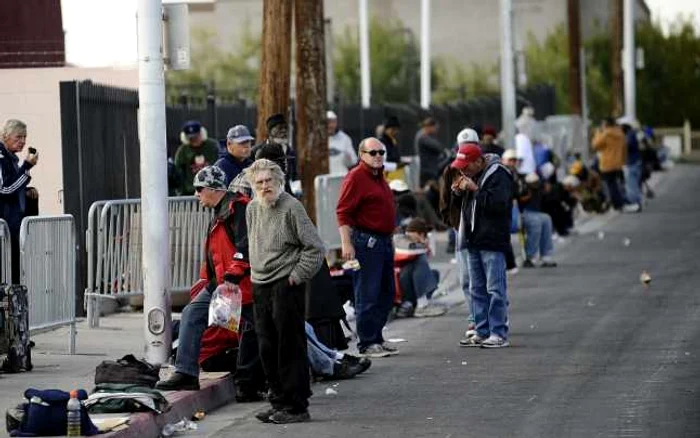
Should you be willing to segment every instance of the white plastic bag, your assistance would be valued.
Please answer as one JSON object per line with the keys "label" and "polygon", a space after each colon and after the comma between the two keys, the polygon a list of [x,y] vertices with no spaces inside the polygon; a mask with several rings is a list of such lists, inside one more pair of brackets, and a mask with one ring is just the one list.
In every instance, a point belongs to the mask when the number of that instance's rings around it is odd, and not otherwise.
{"label": "white plastic bag", "polygon": [[209,326],[215,326],[224,328],[236,333],[239,333],[239,325],[241,314],[241,292],[238,286],[230,287],[224,284],[218,286],[213,293],[209,308],[209,319],[208,317]]}

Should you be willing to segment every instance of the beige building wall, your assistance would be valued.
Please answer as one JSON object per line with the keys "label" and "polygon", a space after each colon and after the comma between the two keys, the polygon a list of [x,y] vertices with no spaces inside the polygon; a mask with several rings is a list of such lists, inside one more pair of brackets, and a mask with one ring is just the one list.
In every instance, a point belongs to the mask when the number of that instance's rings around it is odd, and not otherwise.
{"label": "beige building wall", "polygon": [[[467,64],[474,62],[493,64],[498,61],[500,48],[500,2],[496,0],[431,0],[431,52],[433,56],[447,56]],[[262,0],[214,0],[208,4],[190,4],[190,19],[192,28],[207,27],[217,34],[221,47],[236,47],[241,27],[248,25],[255,34],[262,31]],[[567,24],[567,0],[513,0],[516,46],[523,47],[530,32],[540,41],[558,26]],[[399,18],[420,42],[420,0],[369,0],[370,15],[377,17]],[[347,29],[356,34],[358,23],[358,0],[324,0],[325,16],[331,19],[334,35]],[[596,21],[607,28],[612,11],[612,0],[581,0],[581,27],[584,38],[594,33]],[[649,20],[649,12],[644,0],[638,0],[637,19]]]}
{"label": "beige building wall", "polygon": [[29,146],[37,148],[39,155],[39,162],[31,172],[32,179],[30,185],[38,189],[40,196],[40,214],[45,215],[63,213],[63,179],[60,102],[59,85],[60,81],[89,80],[98,83],[134,89],[138,86],[138,70],[90,69],[65,67],[61,68],[8,69],[0,70],[0,124],[10,118],[20,119],[28,125],[27,145],[19,157],[24,157]]}

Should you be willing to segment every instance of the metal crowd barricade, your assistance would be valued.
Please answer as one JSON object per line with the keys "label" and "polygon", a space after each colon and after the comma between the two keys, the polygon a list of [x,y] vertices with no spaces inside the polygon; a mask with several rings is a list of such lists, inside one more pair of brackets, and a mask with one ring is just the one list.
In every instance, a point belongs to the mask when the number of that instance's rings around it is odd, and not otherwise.
{"label": "metal crowd barricade", "polygon": [[339,194],[344,175],[340,174],[319,175],[314,179],[315,189],[316,223],[319,234],[323,241],[327,250],[333,250],[341,248],[341,243],[336,216],[336,209],[339,197]]}
{"label": "metal crowd barricade", "polygon": [[[141,199],[100,201],[93,204],[89,211],[86,244],[88,263],[88,275],[87,288],[85,292],[89,326],[94,327],[99,325],[99,297],[118,298],[143,294],[141,216]],[[212,211],[203,209],[195,197],[172,197],[168,199],[170,255],[170,292],[187,291],[198,277],[203,254],[203,246],[208,224],[212,216]]]}
{"label": "metal crowd barricade", "polygon": [[0,283],[5,284],[11,284],[11,273],[12,269],[10,232],[6,220],[0,219]]}
{"label": "metal crowd barricade", "polygon": [[76,239],[74,219],[71,215],[59,215],[55,216],[45,216],[27,217],[22,222],[20,230],[20,283],[26,285],[28,292],[30,332],[43,331],[70,324],[70,354],[75,354],[76,320],[75,314],[76,296]]}

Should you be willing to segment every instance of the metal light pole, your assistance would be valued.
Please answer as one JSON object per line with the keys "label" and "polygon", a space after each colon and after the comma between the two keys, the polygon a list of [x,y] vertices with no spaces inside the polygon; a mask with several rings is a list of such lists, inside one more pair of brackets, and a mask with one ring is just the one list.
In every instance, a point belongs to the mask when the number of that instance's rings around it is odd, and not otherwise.
{"label": "metal light pole", "polygon": [[502,126],[505,137],[505,143],[504,147],[509,148],[514,147],[516,108],[513,56],[513,40],[512,35],[513,25],[512,4],[512,0],[500,0],[501,18],[501,61],[500,66],[501,90],[502,112]]}
{"label": "metal light pole", "polygon": [[623,25],[623,40],[624,52],[623,59],[624,79],[625,115],[636,120],[636,72],[635,55],[636,51],[635,46],[635,0],[624,0]]}
{"label": "metal light pole", "polygon": [[421,0],[421,107],[425,109],[429,109],[431,102],[431,74],[430,51],[430,0]]}
{"label": "metal light pole", "polygon": [[359,0],[359,29],[360,57],[361,79],[361,99],[363,108],[369,108],[371,103],[370,57],[369,48],[369,36],[368,13],[368,0]]}
{"label": "metal light pole", "polygon": [[145,357],[148,362],[156,364],[167,363],[171,346],[171,317],[168,270],[169,262],[169,236],[167,198],[167,164],[165,109],[164,64],[162,49],[162,0],[138,0],[138,53],[139,75],[139,132],[141,161],[140,165],[142,209],[142,246],[145,330]]}

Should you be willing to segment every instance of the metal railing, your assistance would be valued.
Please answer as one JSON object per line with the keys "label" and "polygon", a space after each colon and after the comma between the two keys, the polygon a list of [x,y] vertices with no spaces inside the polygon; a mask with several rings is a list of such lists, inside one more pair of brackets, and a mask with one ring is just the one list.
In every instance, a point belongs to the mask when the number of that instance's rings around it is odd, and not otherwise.
{"label": "metal railing", "polygon": [[[88,266],[87,288],[85,292],[89,327],[99,326],[99,297],[118,298],[143,294],[141,216],[141,199],[100,201],[93,204],[89,210],[86,243]],[[201,207],[195,197],[171,197],[168,201],[171,281],[169,291],[174,292],[187,291],[198,277],[203,255],[203,247],[208,225],[213,213]]]}
{"label": "metal railing", "polygon": [[6,220],[0,219],[0,283],[5,284],[11,284],[11,273],[12,269],[10,232]]}
{"label": "metal railing", "polygon": [[20,230],[20,283],[27,287],[29,307],[29,326],[31,332],[48,330],[70,324],[70,354],[75,354],[76,320],[75,314],[76,296],[76,239],[74,219],[71,215],[28,217],[23,219]]}

